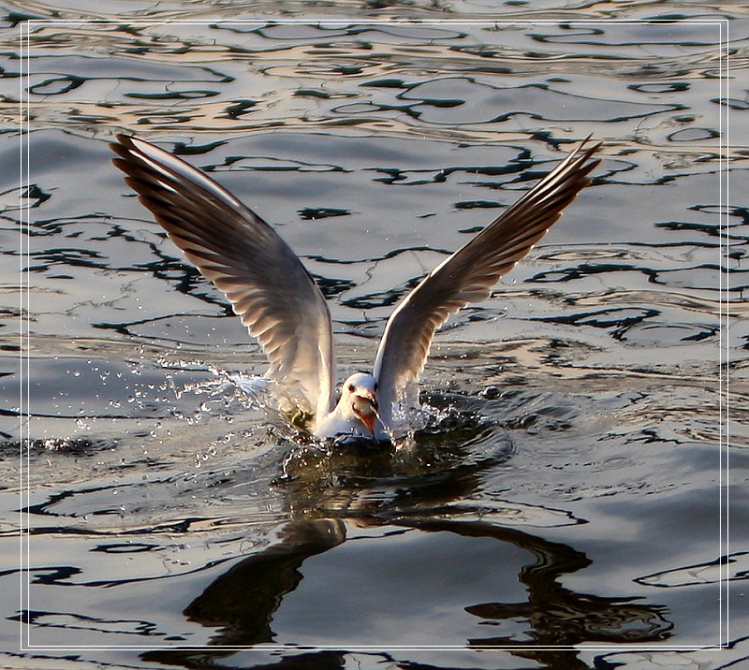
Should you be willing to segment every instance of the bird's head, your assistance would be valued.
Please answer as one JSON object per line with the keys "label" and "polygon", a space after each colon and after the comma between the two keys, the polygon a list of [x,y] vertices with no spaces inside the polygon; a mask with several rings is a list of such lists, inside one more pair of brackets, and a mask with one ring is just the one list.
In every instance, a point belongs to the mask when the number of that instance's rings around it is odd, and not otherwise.
{"label": "bird's head", "polygon": [[379,407],[377,397],[377,380],[371,375],[364,373],[354,373],[344,383],[339,404],[346,414],[359,420],[374,435],[377,420]]}

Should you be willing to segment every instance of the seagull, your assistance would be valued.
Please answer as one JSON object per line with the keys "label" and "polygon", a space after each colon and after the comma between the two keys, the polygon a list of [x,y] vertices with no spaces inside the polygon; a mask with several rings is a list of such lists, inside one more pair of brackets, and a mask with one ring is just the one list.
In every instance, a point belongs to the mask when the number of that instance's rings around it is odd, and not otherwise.
{"label": "seagull", "polygon": [[308,418],[309,432],[318,439],[345,438],[395,442],[397,428],[396,414],[409,388],[415,384],[424,368],[435,331],[454,313],[469,304],[487,299],[495,283],[518,263],[561,216],[562,212],[591,181],[589,174],[601,160],[592,158],[600,146],[585,140],[540,181],[453,254],[447,257],[405,296],[389,318],[377,350],[372,373],[357,372],[346,379],[336,402],[336,376],[331,316],[321,291],[298,257],[272,227],[202,171],[147,141],[120,133],[110,146],[117,156],[112,163],[126,175],[125,180],[187,259],[223,293],[251,335],[258,340],[270,363],[265,378],[271,382],[280,408],[288,415]]}

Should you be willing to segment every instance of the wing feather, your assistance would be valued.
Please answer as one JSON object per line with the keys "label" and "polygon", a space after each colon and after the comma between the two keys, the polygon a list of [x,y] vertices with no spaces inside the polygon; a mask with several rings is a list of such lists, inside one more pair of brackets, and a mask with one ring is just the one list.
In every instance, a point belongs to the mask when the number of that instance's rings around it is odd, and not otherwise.
{"label": "wing feather", "polygon": [[257,338],[270,361],[267,377],[275,381],[285,400],[321,417],[332,409],[334,397],[334,364],[330,313],[321,292],[296,255],[272,228],[227,191],[203,173],[167,152],[140,139],[119,135],[111,146],[118,156],[112,162],[126,174],[126,181],[190,262],[224,294],[252,336]]}
{"label": "wing feather", "polygon": [[425,364],[435,331],[454,313],[469,303],[486,299],[499,278],[514,267],[545,234],[562,215],[562,210],[573,201],[581,189],[590,183],[588,175],[600,161],[590,160],[601,144],[585,147],[586,141],[581,144],[554,169],[488,226],[434,269],[405,297],[388,321],[376,357],[374,373],[379,385],[380,412],[386,422],[392,406],[411,382],[417,380]]}

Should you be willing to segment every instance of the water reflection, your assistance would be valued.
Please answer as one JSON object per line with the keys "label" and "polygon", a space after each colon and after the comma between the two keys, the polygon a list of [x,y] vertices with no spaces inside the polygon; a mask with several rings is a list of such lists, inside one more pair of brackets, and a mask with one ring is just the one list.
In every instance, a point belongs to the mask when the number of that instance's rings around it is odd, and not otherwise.
{"label": "water reflection", "polygon": [[295,590],[303,578],[300,570],[305,560],[312,556],[331,549],[345,540],[345,525],[341,520],[329,519],[293,522],[284,529],[281,542],[265,551],[241,560],[211,583],[184,611],[185,617],[206,627],[217,629],[210,642],[214,645],[245,646],[274,641],[276,635],[272,629],[273,616],[287,594]]}
{"label": "water reflection", "polygon": [[[542,651],[549,647],[567,647],[583,642],[655,642],[669,639],[673,626],[665,606],[639,602],[638,598],[602,596],[565,587],[565,576],[589,568],[591,560],[568,544],[548,540],[540,534],[508,525],[501,501],[469,504],[482,484],[481,470],[495,463],[430,463],[435,472],[413,476],[417,469],[430,470],[425,463],[428,447],[419,456],[399,457],[349,449],[322,453],[300,450],[289,461],[281,485],[292,517],[273,544],[225,567],[182,612],[186,619],[212,630],[209,642],[216,652],[176,649],[148,651],[144,659],[191,668],[207,666],[245,646],[296,644],[354,649],[360,644],[398,645],[404,630],[409,644],[507,648],[521,656],[541,660],[557,652]],[[571,515],[540,510],[548,526],[582,523]],[[326,651],[319,658],[331,660]]]}
{"label": "water reflection", "polygon": [[[669,639],[673,627],[665,607],[635,602],[636,598],[599,596],[566,588],[561,584],[563,576],[585,569],[592,563],[584,554],[563,543],[556,543],[518,529],[505,528],[484,522],[464,522],[440,519],[409,522],[404,519],[398,525],[422,533],[446,533],[474,539],[484,538],[520,549],[525,557],[518,573],[497,565],[491,578],[498,583],[518,581],[524,588],[527,599],[516,601],[462,602],[462,609],[475,618],[476,634],[466,640],[444,638],[444,644],[516,649],[518,655],[541,660],[555,653],[542,650],[551,646],[565,647],[582,642],[621,643],[649,643]],[[285,642],[285,634],[274,624],[285,600],[303,582],[306,560],[323,552],[333,551],[345,541],[346,525],[342,519],[324,519],[294,521],[285,528],[282,541],[265,551],[242,559],[214,580],[184,611],[185,617],[214,630],[209,644],[218,647],[216,653],[181,650],[157,650],[143,655],[148,660],[196,668],[197,659],[214,659],[234,653],[220,648]],[[394,599],[392,610],[380,612],[379,616],[397,620],[397,625],[409,628],[415,641],[419,638],[418,624],[427,624],[429,614],[415,619],[400,613]],[[471,566],[463,563],[439,575],[444,580],[462,580]],[[425,555],[422,567],[426,573],[440,564]],[[381,541],[395,533],[398,526],[389,526],[389,532],[380,536]],[[385,584],[373,584],[371,588],[393,588]],[[425,601],[424,610],[431,610],[435,604]],[[390,640],[380,640],[381,646],[386,649]],[[366,627],[368,619],[363,613],[361,625]],[[346,599],[350,594],[339,592],[340,599]],[[461,614],[457,611],[453,615],[457,622]],[[357,647],[348,640],[347,648]],[[318,614],[325,618],[325,609]]]}

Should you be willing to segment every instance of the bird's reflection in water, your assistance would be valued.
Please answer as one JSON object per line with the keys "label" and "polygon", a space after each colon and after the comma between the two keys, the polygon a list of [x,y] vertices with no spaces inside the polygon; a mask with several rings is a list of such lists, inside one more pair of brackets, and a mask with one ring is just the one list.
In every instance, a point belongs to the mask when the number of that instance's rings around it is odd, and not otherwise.
{"label": "bird's reflection in water", "polygon": [[285,595],[295,590],[302,578],[300,569],[304,561],[310,557],[333,548],[345,540],[345,526],[341,520],[331,519],[292,522],[286,529],[280,542],[261,553],[247,557],[221,575],[185,609],[184,614],[191,620],[219,631],[212,642],[221,645],[249,645],[272,641],[274,635],[271,625],[274,612],[279,608]]}
{"label": "bird's reflection in water", "polygon": [[[404,454],[386,453],[373,454],[364,447],[322,453],[301,449],[288,459],[281,484],[287,491],[291,519],[276,544],[233,564],[190,603],[183,613],[189,619],[215,631],[211,640],[212,650],[171,649],[148,652],[144,659],[185,667],[228,667],[225,662],[238,648],[277,643],[284,632],[273,627],[285,600],[303,581],[305,560],[341,546],[352,529],[380,529],[368,540],[377,542],[401,533],[416,533],[423,537],[447,536],[464,541],[496,542],[501,555],[521,556],[515,561],[493,567],[498,593],[508,594],[507,584],[515,585],[513,595],[523,592],[525,599],[493,600],[489,590],[484,601],[475,602],[475,591],[458,608],[475,619],[477,635],[445,642],[468,647],[502,647],[515,656],[531,659],[545,667],[580,669],[587,667],[573,654],[548,647],[567,647],[582,643],[653,643],[669,638],[672,628],[664,607],[636,602],[637,598],[612,598],[574,591],[562,585],[560,577],[582,570],[592,563],[585,555],[566,544],[551,541],[516,527],[504,526],[484,510],[470,512],[470,494],[479,490],[483,460],[466,458],[465,449],[451,455],[443,451],[439,465],[415,448]],[[347,651],[296,652],[290,649],[278,663],[259,666],[282,668],[343,668]],[[497,461],[512,451],[509,443],[501,443],[502,432],[492,427],[495,455],[484,453],[484,459]],[[468,555],[464,564],[451,566],[456,580],[472,569]],[[331,589],[336,590],[336,575],[331,575]],[[397,616],[397,612],[383,611],[382,617]],[[388,640],[372,640],[384,648]],[[423,569],[429,570],[430,560],[426,558]],[[566,524],[576,522],[570,514]]]}

